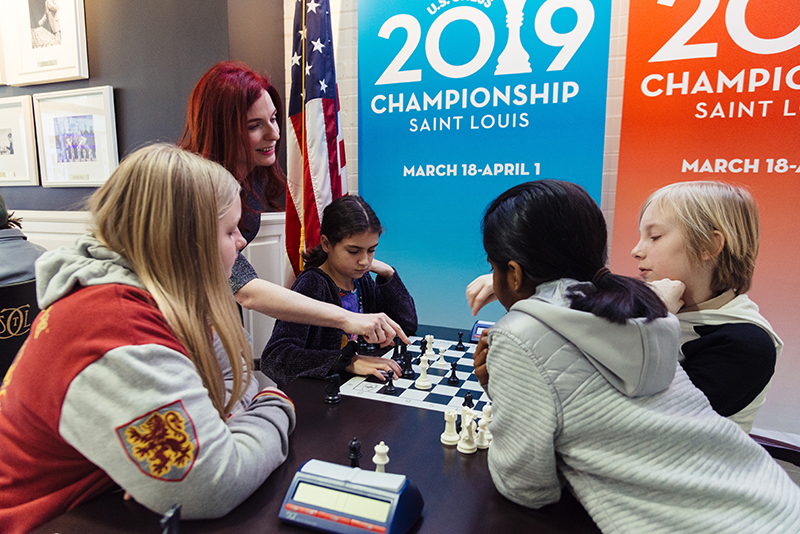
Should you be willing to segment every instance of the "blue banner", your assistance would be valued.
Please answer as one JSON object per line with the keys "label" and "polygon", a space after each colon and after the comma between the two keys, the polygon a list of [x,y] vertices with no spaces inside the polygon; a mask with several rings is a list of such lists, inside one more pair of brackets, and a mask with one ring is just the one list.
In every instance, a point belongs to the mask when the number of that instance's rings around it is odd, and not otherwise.
{"label": "blue banner", "polygon": [[[601,194],[611,1],[569,0],[374,0],[359,3],[359,193],[371,204],[386,229],[375,256],[395,266],[416,301],[420,324],[467,329],[474,322],[464,297],[465,286],[476,276],[489,271],[481,243],[480,220],[487,204],[497,195],[517,183],[544,178],[565,179],[582,185],[599,204]],[[497,303],[480,314],[481,319],[495,320],[503,314]]]}

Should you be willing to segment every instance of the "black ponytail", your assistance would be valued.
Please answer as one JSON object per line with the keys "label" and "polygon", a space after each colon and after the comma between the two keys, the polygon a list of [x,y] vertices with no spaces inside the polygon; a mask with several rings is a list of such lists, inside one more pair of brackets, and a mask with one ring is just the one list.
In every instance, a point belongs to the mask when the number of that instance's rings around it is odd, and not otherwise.
{"label": "black ponytail", "polygon": [[[320,234],[326,236],[329,242],[333,246],[348,237],[366,232],[372,232],[380,235],[383,231],[382,225],[374,212],[367,202],[361,197],[347,195],[334,200],[324,209],[321,224]],[[321,266],[327,259],[328,254],[319,245],[302,253],[305,268]]]}
{"label": "black ponytail", "polygon": [[629,318],[642,317],[651,320],[666,316],[667,310],[660,298],[641,281],[608,272],[605,268],[607,232],[602,212],[584,189],[573,183],[554,180],[541,180],[516,186],[502,194],[489,205],[482,223],[484,248],[496,268],[505,269],[509,261],[515,261],[521,265],[525,274],[537,285],[562,278],[569,278],[586,283],[573,287],[569,295],[572,309],[587,311],[616,323],[625,323]]}

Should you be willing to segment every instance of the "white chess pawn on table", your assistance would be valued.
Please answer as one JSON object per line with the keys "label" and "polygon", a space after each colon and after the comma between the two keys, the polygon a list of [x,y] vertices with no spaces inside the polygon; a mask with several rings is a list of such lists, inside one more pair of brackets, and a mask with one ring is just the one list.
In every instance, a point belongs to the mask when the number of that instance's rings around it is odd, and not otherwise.
{"label": "white chess pawn on table", "polygon": [[486,441],[491,442],[493,438],[492,432],[488,429],[488,424],[492,421],[492,417],[493,413],[491,404],[486,404],[483,408],[482,413],[483,411],[483,420],[487,421],[486,434]]}
{"label": "white chess pawn on table", "polygon": [[374,457],[372,459],[376,467],[375,471],[381,473],[385,472],[385,466],[389,461],[388,455],[389,447],[385,445],[385,444],[382,440],[379,444],[374,447],[375,453]]}
{"label": "white chess pawn on table", "polygon": [[416,389],[425,390],[431,389],[432,385],[429,378],[428,379],[427,371],[429,367],[428,363],[428,359],[424,354],[421,358],[420,369],[421,367],[420,376],[416,379],[415,384]]}
{"label": "white chess pawn on table", "polygon": [[485,418],[478,421],[478,430],[477,435],[475,441],[476,447],[480,449],[486,449],[490,447],[490,442],[487,438],[488,428],[488,423]]}
{"label": "white chess pawn on table", "polygon": [[445,427],[445,431],[441,434],[440,439],[441,443],[448,445],[455,445],[459,442],[460,438],[459,434],[456,431],[456,426],[457,412],[454,410],[448,410],[444,412],[444,418],[446,422]]}
{"label": "white chess pawn on table", "polygon": [[443,348],[439,350],[438,358],[433,365],[434,367],[442,369],[449,369],[450,367],[449,363],[446,360],[444,356],[445,354],[445,349]]}

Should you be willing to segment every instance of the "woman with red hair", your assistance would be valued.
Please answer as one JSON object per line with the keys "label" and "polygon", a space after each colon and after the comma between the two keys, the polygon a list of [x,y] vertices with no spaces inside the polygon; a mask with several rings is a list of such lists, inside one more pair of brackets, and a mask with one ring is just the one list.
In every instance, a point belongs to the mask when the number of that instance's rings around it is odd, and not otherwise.
{"label": "woman with red hair", "polygon": [[[242,186],[242,213],[239,228],[248,243],[256,236],[260,225],[260,214],[268,208],[280,211],[286,179],[277,159],[283,115],[280,95],[267,79],[240,62],[226,61],[215,65],[201,77],[192,92],[187,107],[187,119],[180,146],[224,166]],[[392,340],[396,335],[408,341],[399,325],[384,314],[355,314],[337,306],[325,304],[259,278],[250,263],[239,253],[229,281],[237,302],[243,307],[286,321],[338,328],[365,336],[368,342],[381,343]]]}

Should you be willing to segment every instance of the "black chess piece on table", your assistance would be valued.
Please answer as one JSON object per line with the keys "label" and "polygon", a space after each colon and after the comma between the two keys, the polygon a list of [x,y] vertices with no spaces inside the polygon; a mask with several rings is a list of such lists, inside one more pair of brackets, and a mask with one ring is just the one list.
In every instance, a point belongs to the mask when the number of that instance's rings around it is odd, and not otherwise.
{"label": "black chess piece on table", "polygon": [[338,373],[335,373],[326,377],[327,382],[328,382],[325,388],[326,393],[325,402],[329,404],[335,404],[341,401],[340,390],[340,377]]}
{"label": "black chess piece on table", "polygon": [[180,534],[179,521],[180,523],[181,504],[174,504],[163,516],[160,521],[160,525],[162,528],[162,534]]}
{"label": "black chess piece on table", "polygon": [[452,362],[451,363],[451,375],[448,377],[447,382],[450,385],[459,385],[460,381],[456,375],[457,363],[458,362],[454,361]]}
{"label": "black chess piece on table", "polygon": [[455,348],[455,350],[461,351],[465,351],[467,348],[463,343],[463,332],[458,332],[458,342]]}
{"label": "black chess piece on table", "polygon": [[413,369],[412,364],[412,354],[406,351],[404,345],[401,349],[403,356],[403,366],[402,373],[401,377],[405,379],[410,379],[412,380],[416,378],[416,375]]}
{"label": "black chess piece on table", "polygon": [[359,467],[359,460],[362,455],[361,450],[361,443],[355,436],[349,444],[349,453],[350,463],[351,467]]}
{"label": "black chess piece on table", "polygon": [[393,383],[394,376],[394,372],[391,368],[387,372],[387,380],[386,385],[383,390],[384,393],[390,395],[394,395],[397,390]]}
{"label": "black chess piece on table", "polygon": [[474,405],[473,396],[471,392],[467,391],[464,397],[463,407],[464,406],[470,409],[474,407]]}

